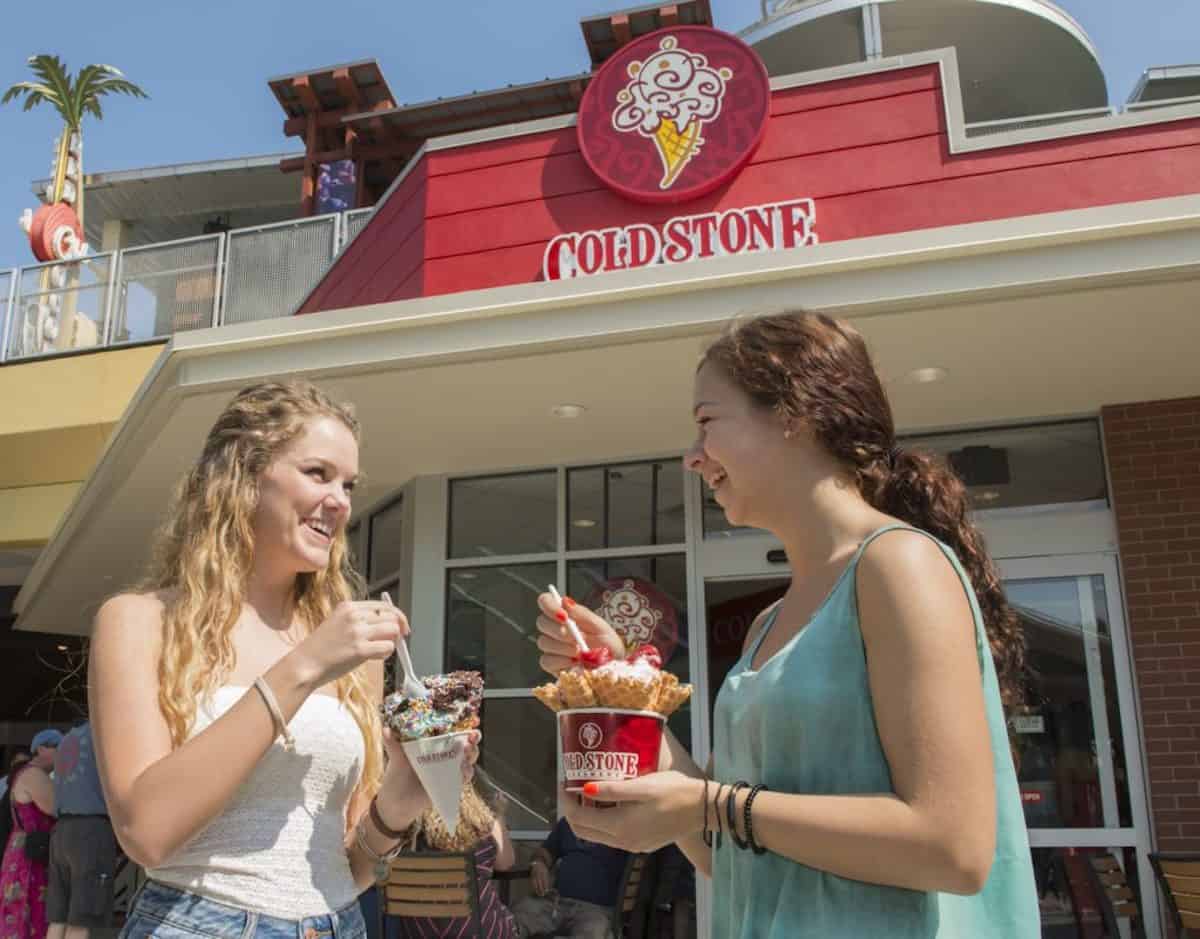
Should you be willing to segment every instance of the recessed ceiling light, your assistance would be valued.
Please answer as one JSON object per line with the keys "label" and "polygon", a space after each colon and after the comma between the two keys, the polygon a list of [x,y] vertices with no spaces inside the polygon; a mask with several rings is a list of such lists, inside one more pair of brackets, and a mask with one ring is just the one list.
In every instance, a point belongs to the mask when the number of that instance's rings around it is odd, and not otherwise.
{"label": "recessed ceiling light", "polygon": [[68,646],[64,644],[58,644],[56,647],[58,651],[64,652],[68,650]]}
{"label": "recessed ceiling light", "polygon": [[575,528],[587,529],[595,527],[597,523],[595,520],[584,518],[574,519],[572,523]]}
{"label": "recessed ceiling light", "polygon": [[999,500],[1002,494],[995,490],[983,490],[974,494],[974,498],[978,501],[983,502],[993,502]]}
{"label": "recessed ceiling light", "polygon": [[579,417],[586,412],[587,408],[584,406],[576,404],[558,404],[551,409],[554,416],[565,419],[574,419]]}
{"label": "recessed ceiling light", "polygon": [[948,373],[946,369],[939,367],[925,367],[911,370],[905,376],[905,381],[917,384],[923,384],[937,382],[943,380],[947,377]]}
{"label": "recessed ceiling light", "polygon": [[462,570],[457,573],[457,578],[465,580],[472,580],[477,578],[478,576],[477,572]]}

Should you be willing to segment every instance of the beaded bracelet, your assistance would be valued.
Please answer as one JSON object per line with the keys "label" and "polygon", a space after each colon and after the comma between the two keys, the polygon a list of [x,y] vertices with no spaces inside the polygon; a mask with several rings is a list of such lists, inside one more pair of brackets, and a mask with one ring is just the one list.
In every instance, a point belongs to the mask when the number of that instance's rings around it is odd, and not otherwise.
{"label": "beaded bracelet", "polygon": [[762,854],[766,852],[766,848],[759,846],[754,837],[751,806],[753,801],[758,793],[768,787],[760,784],[752,786],[743,805],[744,819],[744,826],[746,834],[746,841],[755,854]]}
{"label": "beaded bracelet", "polygon": [[729,794],[726,801],[726,812],[730,835],[735,845],[740,849],[746,850],[750,843],[739,836],[736,829],[736,795],[740,790],[751,788],[746,781],[737,781],[731,785]]}

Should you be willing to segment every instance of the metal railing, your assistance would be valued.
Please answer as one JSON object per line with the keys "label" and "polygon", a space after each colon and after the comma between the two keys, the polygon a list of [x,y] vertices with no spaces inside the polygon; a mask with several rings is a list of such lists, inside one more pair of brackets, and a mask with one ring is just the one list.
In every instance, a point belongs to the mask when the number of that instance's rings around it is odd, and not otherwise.
{"label": "metal railing", "polygon": [[112,276],[114,255],[107,253],[72,261],[33,265],[12,272],[13,281],[5,324],[4,361],[13,361],[96,347],[105,344],[112,296]]}
{"label": "metal railing", "polygon": [[330,267],[340,245],[341,219],[336,214],[229,232],[225,269],[222,322],[226,324],[246,322],[285,316],[292,312]]}
{"label": "metal railing", "polygon": [[69,262],[56,262],[0,271],[0,364],[95,348],[158,340],[186,330],[289,316],[325,274],[344,245],[365,226],[371,208],[130,248]]}

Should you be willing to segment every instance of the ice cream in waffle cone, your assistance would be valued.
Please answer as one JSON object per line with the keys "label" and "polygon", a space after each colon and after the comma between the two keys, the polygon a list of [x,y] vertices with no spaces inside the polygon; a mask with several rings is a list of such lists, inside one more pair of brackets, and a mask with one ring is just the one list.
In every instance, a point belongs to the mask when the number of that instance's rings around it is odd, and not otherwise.
{"label": "ice cream in waffle cone", "polygon": [[589,677],[599,705],[604,707],[634,710],[649,710],[656,697],[661,672],[644,662],[634,663],[621,661],[610,663],[592,671]]}
{"label": "ice cream in waffle cone", "polygon": [[561,699],[567,708],[595,707],[598,702],[590,681],[589,673],[584,669],[572,667],[560,673],[558,679],[558,688]]}
{"label": "ice cream in waffle cone", "polygon": [[660,675],[655,698],[649,709],[668,717],[681,707],[691,697],[692,689],[691,684],[681,684],[673,673],[663,671]]}
{"label": "ice cream in waffle cone", "polygon": [[561,697],[558,684],[554,683],[548,683],[544,685],[535,687],[532,690],[533,696],[554,712],[562,710],[565,705]]}
{"label": "ice cream in waffle cone", "polygon": [[700,121],[691,119],[681,131],[674,120],[668,118],[661,121],[654,133],[655,142],[664,167],[664,175],[659,185],[661,189],[668,189],[697,152],[704,141],[699,135]]}

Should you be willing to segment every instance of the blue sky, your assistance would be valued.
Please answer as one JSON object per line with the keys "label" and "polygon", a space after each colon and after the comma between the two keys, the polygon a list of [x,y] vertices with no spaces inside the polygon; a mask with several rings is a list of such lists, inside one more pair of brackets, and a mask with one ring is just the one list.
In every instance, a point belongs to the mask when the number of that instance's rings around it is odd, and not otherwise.
{"label": "blue sky", "polygon": [[[282,137],[282,113],[265,83],[269,77],[362,58],[376,57],[399,100],[413,102],[584,71],[588,61],[578,22],[581,17],[631,4],[627,0],[464,0],[424,4],[411,0],[251,0],[184,3],[143,0],[107,0],[73,21],[74,27],[50,38],[46,10],[38,4],[9,4],[0,33],[0,88],[28,77],[25,58],[37,52],[56,52],[74,69],[92,62],[115,64],[150,93],[152,100],[108,99],[105,121],[85,123],[85,168],[90,172],[294,150],[299,141]],[[1058,0],[1093,38],[1105,69],[1112,102],[1124,102],[1144,67],[1200,62],[1200,4],[1193,0]],[[17,220],[22,210],[35,204],[28,183],[49,173],[52,141],[59,129],[56,114],[44,106],[28,114],[11,102],[0,110],[0,268],[33,261]],[[717,25],[735,32],[759,18],[759,0],[711,0]]]}

